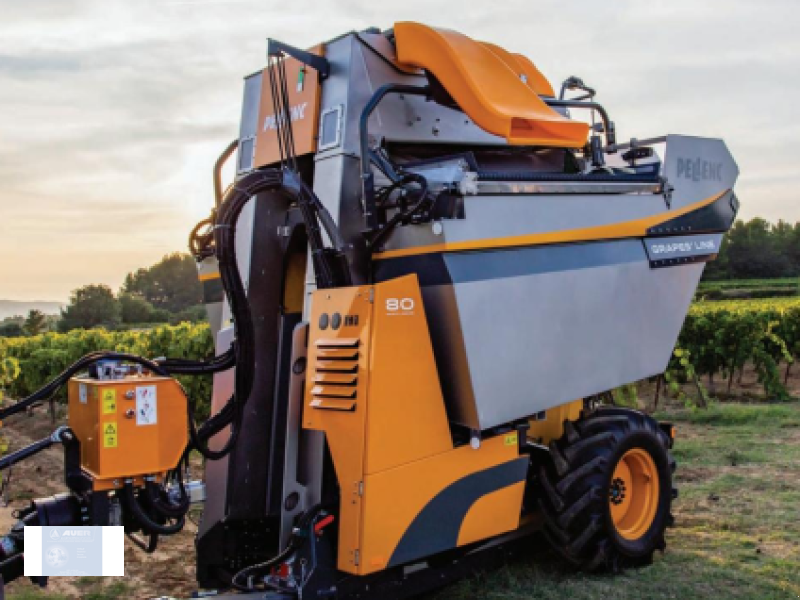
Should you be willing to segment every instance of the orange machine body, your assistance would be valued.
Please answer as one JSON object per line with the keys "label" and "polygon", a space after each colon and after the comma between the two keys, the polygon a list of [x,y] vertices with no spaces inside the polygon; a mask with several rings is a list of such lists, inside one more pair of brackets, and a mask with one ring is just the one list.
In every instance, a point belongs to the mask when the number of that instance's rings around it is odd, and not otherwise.
{"label": "orange machine body", "polygon": [[162,377],[129,377],[124,379],[102,380],[87,378],[73,378],[69,384],[69,401],[68,422],[80,443],[82,470],[92,478],[95,491],[120,488],[126,478],[138,479],[146,475],[160,476],[176,466],[187,444],[187,400],[179,384],[174,379]]}
{"label": "orange machine body", "polygon": [[338,569],[362,576],[518,528],[528,459],[520,456],[517,431],[509,431],[483,441],[477,449],[469,445],[455,447],[448,423],[417,277],[412,275],[369,286],[320,290],[313,294],[308,355],[309,368],[303,419],[304,428],[325,431],[341,490]]}
{"label": "orange machine body", "polygon": [[528,59],[510,53],[495,45],[477,42],[462,34],[445,29],[434,28],[412,22],[397,22],[394,27],[398,60],[403,63],[428,70],[433,73],[467,115],[484,130],[506,138],[509,144],[575,148],[584,147],[590,127],[585,123],[566,118],[547,105],[538,95],[552,96],[554,92],[549,83]]}
{"label": "orange machine body", "polygon": [[[292,123],[295,152],[298,157],[317,151],[318,127],[321,92],[318,73],[293,57],[285,57],[285,62],[290,116]],[[254,164],[256,168],[276,163],[281,159],[278,138],[278,125],[274,107],[272,89],[270,83],[269,66],[262,71],[261,95],[258,126],[255,144]],[[322,46],[316,46],[309,51],[322,56]]]}

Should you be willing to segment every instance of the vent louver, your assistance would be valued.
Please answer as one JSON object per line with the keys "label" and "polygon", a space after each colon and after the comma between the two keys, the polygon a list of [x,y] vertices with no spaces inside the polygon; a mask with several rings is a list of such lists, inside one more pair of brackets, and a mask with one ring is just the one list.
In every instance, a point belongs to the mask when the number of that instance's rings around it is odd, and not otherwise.
{"label": "vent louver", "polygon": [[326,410],[351,411],[355,409],[357,395],[359,346],[360,342],[358,338],[318,339],[316,343],[317,348],[315,370],[313,377],[314,386],[311,391],[312,398],[311,407]]}

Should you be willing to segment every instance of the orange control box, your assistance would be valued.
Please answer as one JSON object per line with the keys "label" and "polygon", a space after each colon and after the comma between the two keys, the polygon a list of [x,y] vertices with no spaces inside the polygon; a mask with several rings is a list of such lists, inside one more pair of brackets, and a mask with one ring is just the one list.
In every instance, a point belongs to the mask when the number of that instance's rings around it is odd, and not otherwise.
{"label": "orange control box", "polygon": [[68,423],[80,442],[81,464],[84,471],[93,478],[95,491],[122,487],[125,478],[139,478],[145,475],[162,475],[176,466],[187,444],[187,399],[180,385],[174,379],[166,377],[135,376],[121,379],[102,380],[89,378],[72,378],[69,383]]}

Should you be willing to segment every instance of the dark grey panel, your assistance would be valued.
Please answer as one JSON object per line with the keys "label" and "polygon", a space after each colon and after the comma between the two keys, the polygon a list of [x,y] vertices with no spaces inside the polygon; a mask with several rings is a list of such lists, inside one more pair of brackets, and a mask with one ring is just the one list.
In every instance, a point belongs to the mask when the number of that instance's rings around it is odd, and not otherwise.
{"label": "dark grey panel", "polygon": [[453,283],[458,283],[515,277],[561,271],[584,269],[633,262],[642,259],[642,248],[629,240],[621,240],[616,242],[557,245],[478,252],[448,253],[443,256]]}
{"label": "dark grey panel", "polygon": [[473,474],[463,478],[452,484],[433,498],[418,515],[400,540],[389,562],[389,566],[399,565],[456,547],[461,526],[467,514],[476,501],[486,495],[520,482],[526,478],[529,462],[528,458],[520,458]]}

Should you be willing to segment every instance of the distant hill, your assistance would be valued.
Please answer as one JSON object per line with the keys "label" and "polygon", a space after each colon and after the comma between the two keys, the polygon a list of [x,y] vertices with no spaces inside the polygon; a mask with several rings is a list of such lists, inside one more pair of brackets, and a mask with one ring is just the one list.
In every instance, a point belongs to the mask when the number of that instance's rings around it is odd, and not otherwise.
{"label": "distant hill", "polygon": [[39,302],[35,301],[31,302],[22,301],[0,300],[0,320],[17,315],[26,316],[30,310],[35,309],[42,311],[45,315],[58,315],[65,304],[56,302]]}

